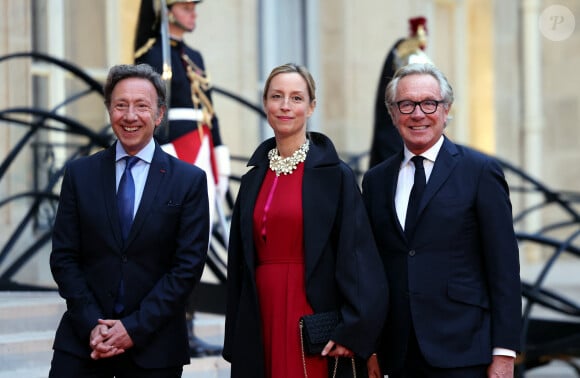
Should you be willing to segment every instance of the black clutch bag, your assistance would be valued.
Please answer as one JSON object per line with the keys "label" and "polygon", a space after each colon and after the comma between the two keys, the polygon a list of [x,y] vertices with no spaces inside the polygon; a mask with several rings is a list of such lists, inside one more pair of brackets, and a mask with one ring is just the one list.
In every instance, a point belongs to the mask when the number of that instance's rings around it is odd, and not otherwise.
{"label": "black clutch bag", "polygon": [[[302,358],[305,378],[308,378],[305,355],[320,355],[322,351],[330,339],[333,332],[341,320],[340,312],[334,311],[302,316],[299,321],[299,325],[302,351]],[[336,378],[339,358],[335,356],[332,378]],[[353,377],[357,378],[356,370],[355,359],[350,357]]]}
{"label": "black clutch bag", "polygon": [[330,339],[334,330],[340,322],[340,316],[339,312],[334,311],[332,312],[317,313],[315,314],[302,316],[299,323],[302,346],[304,353],[311,355],[316,355],[321,353],[323,349]]}

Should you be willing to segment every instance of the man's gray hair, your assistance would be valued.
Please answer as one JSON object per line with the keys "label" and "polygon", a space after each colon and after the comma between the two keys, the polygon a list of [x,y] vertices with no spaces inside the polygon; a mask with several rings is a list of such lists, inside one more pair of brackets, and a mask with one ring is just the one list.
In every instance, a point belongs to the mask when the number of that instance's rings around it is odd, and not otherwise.
{"label": "man's gray hair", "polygon": [[407,76],[414,75],[429,75],[435,78],[439,84],[440,89],[441,101],[448,107],[452,105],[454,100],[453,90],[446,77],[435,65],[428,63],[412,63],[397,70],[394,76],[387,86],[385,93],[385,104],[389,113],[392,118],[392,110],[397,108],[395,103],[398,86],[401,79]]}
{"label": "man's gray hair", "polygon": [[115,87],[121,80],[129,78],[141,78],[150,81],[156,89],[158,99],[157,104],[159,109],[166,106],[166,88],[165,84],[158,73],[148,64],[139,64],[135,65],[127,64],[122,64],[120,65],[116,65],[110,68],[107,79],[104,86],[104,101],[107,108],[110,106],[111,98],[112,93]]}

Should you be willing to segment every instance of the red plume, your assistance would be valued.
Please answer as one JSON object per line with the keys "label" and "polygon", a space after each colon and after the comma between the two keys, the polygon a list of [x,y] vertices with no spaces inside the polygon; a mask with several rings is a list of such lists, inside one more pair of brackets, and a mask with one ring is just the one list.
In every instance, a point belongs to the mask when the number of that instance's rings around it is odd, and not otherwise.
{"label": "red plume", "polygon": [[426,34],[427,30],[426,23],[427,23],[427,19],[423,16],[419,16],[419,17],[410,18],[409,21],[409,28],[410,28],[409,32],[411,37],[417,36],[417,31],[421,25]]}

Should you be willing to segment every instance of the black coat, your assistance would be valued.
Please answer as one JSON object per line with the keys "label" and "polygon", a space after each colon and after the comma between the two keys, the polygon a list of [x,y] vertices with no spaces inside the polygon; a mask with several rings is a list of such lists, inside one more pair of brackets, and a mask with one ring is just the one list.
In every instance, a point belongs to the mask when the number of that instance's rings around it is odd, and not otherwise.
{"label": "black coat", "polygon": [[[385,320],[388,292],[384,272],[374,241],[358,185],[351,169],[340,160],[330,140],[320,133],[310,133],[310,147],[305,163],[303,183],[303,194],[306,296],[315,313],[336,310],[341,311],[343,322],[335,331],[332,340],[353,350],[358,356],[366,359],[376,349],[376,340]],[[232,377],[264,377],[264,368],[261,323],[255,280],[255,250],[253,242],[253,226],[252,217],[257,196],[268,168],[267,152],[276,146],[273,138],[261,144],[247,164],[254,167],[243,176],[232,219],[228,259],[228,299],[223,357],[232,363],[231,368]],[[345,364],[343,374],[351,374],[350,364]]]}

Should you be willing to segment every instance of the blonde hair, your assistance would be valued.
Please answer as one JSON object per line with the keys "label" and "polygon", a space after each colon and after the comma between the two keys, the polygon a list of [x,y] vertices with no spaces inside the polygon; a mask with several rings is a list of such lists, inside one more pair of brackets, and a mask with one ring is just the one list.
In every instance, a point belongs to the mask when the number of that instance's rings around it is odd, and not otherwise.
{"label": "blonde hair", "polygon": [[272,79],[279,74],[286,73],[297,73],[303,77],[307,85],[310,103],[312,103],[316,98],[315,90],[316,90],[314,79],[306,67],[302,66],[292,63],[288,63],[275,67],[270,73],[265,83],[263,91],[263,100],[265,101],[267,97],[267,93]]}

